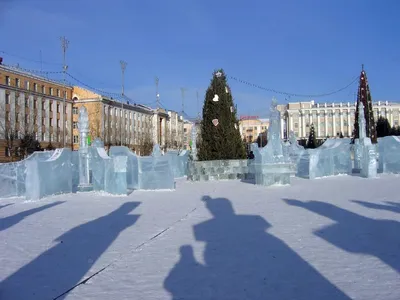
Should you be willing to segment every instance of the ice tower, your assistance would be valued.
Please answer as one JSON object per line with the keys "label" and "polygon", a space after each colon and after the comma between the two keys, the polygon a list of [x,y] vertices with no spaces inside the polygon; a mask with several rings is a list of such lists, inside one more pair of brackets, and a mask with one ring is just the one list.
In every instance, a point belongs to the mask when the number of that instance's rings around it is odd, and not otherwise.
{"label": "ice tower", "polygon": [[88,114],[87,110],[85,106],[81,106],[79,110],[78,127],[80,135],[79,148],[79,183],[78,187],[79,191],[92,191],[93,187],[90,180],[89,155],[88,139],[89,125],[89,121]]}

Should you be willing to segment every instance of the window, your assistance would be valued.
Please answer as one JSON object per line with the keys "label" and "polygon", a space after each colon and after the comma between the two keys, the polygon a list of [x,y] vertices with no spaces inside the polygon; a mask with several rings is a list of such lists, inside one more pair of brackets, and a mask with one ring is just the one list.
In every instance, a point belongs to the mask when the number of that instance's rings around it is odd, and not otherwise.
{"label": "window", "polygon": [[38,87],[37,83],[34,83],[33,88],[36,93],[38,91]]}
{"label": "window", "polygon": [[5,155],[6,157],[10,157],[10,152],[8,147],[5,147]]}
{"label": "window", "polygon": [[5,104],[10,104],[10,94],[6,94],[5,97]]}
{"label": "window", "polygon": [[77,129],[78,127],[78,123],[74,121],[73,124],[73,129]]}
{"label": "window", "polygon": [[34,109],[38,108],[37,107],[37,101],[38,100],[34,99],[33,106]]}
{"label": "window", "polygon": [[5,83],[8,87],[9,86],[11,85],[11,81],[9,76],[6,76],[5,79]]}
{"label": "window", "polygon": [[53,122],[53,118],[50,118],[50,126],[52,126]]}
{"label": "window", "polygon": [[52,112],[53,110],[53,103],[54,102],[50,101],[49,106],[49,111]]}
{"label": "window", "polygon": [[28,124],[28,115],[25,115],[25,124]]}
{"label": "window", "polygon": [[25,89],[28,90],[30,89],[30,85],[29,81],[26,80],[25,83]]}
{"label": "window", "polygon": [[57,119],[57,127],[60,127],[60,121],[61,120]]}
{"label": "window", "polygon": [[19,120],[18,115],[19,117],[18,112],[15,116],[15,122],[18,123],[19,123]]}
{"label": "window", "polygon": [[57,104],[57,113],[60,113],[60,104]]}
{"label": "window", "polygon": [[399,122],[398,120],[394,120],[394,125],[397,126],[398,126]]}
{"label": "window", "polygon": [[73,138],[73,142],[74,144],[78,144],[79,142],[79,136],[78,135],[74,135]]}
{"label": "window", "polygon": [[46,125],[45,118],[42,117],[42,125],[46,126],[44,125]]}
{"label": "window", "polygon": [[49,95],[53,96],[53,89],[51,86],[49,89]]}
{"label": "window", "polygon": [[20,88],[20,80],[21,79],[17,78],[15,80],[15,86],[18,88]]}
{"label": "window", "polygon": [[28,108],[29,106],[29,99],[27,98],[25,98],[25,107]]}
{"label": "window", "polygon": [[298,123],[294,123],[294,128],[297,129],[298,129]]}
{"label": "window", "polygon": [[5,116],[7,121],[10,121],[10,114],[7,110]]}
{"label": "window", "polygon": [[44,95],[46,91],[46,89],[44,85],[43,84],[41,87],[41,91]]}
{"label": "window", "polygon": [[61,90],[57,89],[57,97],[60,97],[61,95],[60,91]]}
{"label": "window", "polygon": [[73,114],[76,115],[78,114],[78,108],[77,107],[73,107],[72,111],[73,109]]}

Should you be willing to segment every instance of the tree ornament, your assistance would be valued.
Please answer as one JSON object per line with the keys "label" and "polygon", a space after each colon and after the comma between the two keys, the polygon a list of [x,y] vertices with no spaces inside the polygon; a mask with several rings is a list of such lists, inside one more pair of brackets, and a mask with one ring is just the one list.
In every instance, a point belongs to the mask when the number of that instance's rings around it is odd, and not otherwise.
{"label": "tree ornament", "polygon": [[218,102],[219,101],[219,97],[216,93],[213,99],[214,102]]}
{"label": "tree ornament", "polygon": [[219,123],[218,119],[213,119],[212,122],[214,126],[217,126]]}
{"label": "tree ornament", "polygon": [[229,90],[227,86],[225,88],[226,93],[229,93]]}
{"label": "tree ornament", "polygon": [[220,78],[222,75],[223,74],[219,71],[215,73],[215,76],[218,78]]}
{"label": "tree ornament", "polygon": [[237,129],[237,124],[234,124],[235,129]]}
{"label": "tree ornament", "polygon": [[233,112],[234,111],[233,106],[230,106],[230,111]]}

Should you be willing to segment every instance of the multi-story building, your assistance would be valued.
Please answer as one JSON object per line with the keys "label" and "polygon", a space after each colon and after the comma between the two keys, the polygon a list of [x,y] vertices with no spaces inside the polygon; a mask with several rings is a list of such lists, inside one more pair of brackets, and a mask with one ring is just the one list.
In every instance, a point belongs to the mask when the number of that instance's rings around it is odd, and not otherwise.
{"label": "multi-story building", "polygon": [[[313,123],[317,138],[337,137],[342,133],[344,137],[351,137],[353,132],[356,103],[316,103],[312,101],[290,103],[283,105],[278,105],[278,108],[281,112],[281,131],[282,137],[287,138],[290,131],[293,131],[298,139],[304,139],[308,138],[310,127]],[[399,126],[400,103],[394,103],[386,101],[373,102],[373,107],[375,122],[381,116],[387,118],[391,126]]]}
{"label": "multi-story building", "polygon": [[[9,161],[13,155],[17,154],[20,141],[26,134],[34,134],[36,138],[44,149],[50,145],[54,147],[71,146],[72,142],[72,87],[64,85],[58,82],[24,71],[18,67],[5,66],[0,63],[0,161]],[[11,142],[10,137],[15,137],[17,139]]]}
{"label": "multi-story building", "polygon": [[184,123],[183,116],[179,116],[178,112],[172,111],[168,111],[169,123],[167,129],[166,136],[167,134],[166,143],[168,148],[172,148],[179,149],[183,148],[183,137]]}
{"label": "multi-story building", "polygon": [[245,142],[251,143],[256,142],[259,135],[262,135],[262,133],[266,132],[269,126],[269,120],[267,119],[260,118],[257,116],[240,116],[239,125],[239,130],[242,137]]}
{"label": "multi-story building", "polygon": [[73,138],[74,150],[79,149],[79,139],[78,120],[79,108],[83,105],[87,108],[89,120],[89,133],[90,139],[101,138],[104,142],[106,146],[117,145],[126,145],[140,155],[145,144],[158,144],[163,148],[177,148],[182,144],[183,136],[183,117],[179,116],[176,112],[164,110],[163,108],[155,109],[139,104],[119,101],[93,92],[83,88],[74,86],[73,89],[73,98],[74,102],[73,113]]}
{"label": "multi-story building", "polygon": [[91,140],[98,138],[102,139],[106,146],[117,145],[125,145],[140,153],[140,147],[147,142],[153,143],[153,119],[154,111],[149,107],[138,104],[128,102],[124,103],[108,97],[101,95],[80,87],[73,86],[73,98],[74,102],[73,113],[73,150],[79,149],[79,136],[78,121],[79,109],[83,104],[88,111],[89,123],[89,135]]}

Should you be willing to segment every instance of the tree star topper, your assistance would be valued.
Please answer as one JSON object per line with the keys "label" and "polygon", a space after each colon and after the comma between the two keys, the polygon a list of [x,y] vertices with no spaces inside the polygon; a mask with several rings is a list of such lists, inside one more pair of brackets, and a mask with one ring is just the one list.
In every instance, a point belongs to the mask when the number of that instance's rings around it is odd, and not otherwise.
{"label": "tree star topper", "polygon": [[218,78],[220,78],[222,75],[223,74],[219,71],[215,73],[215,76]]}

